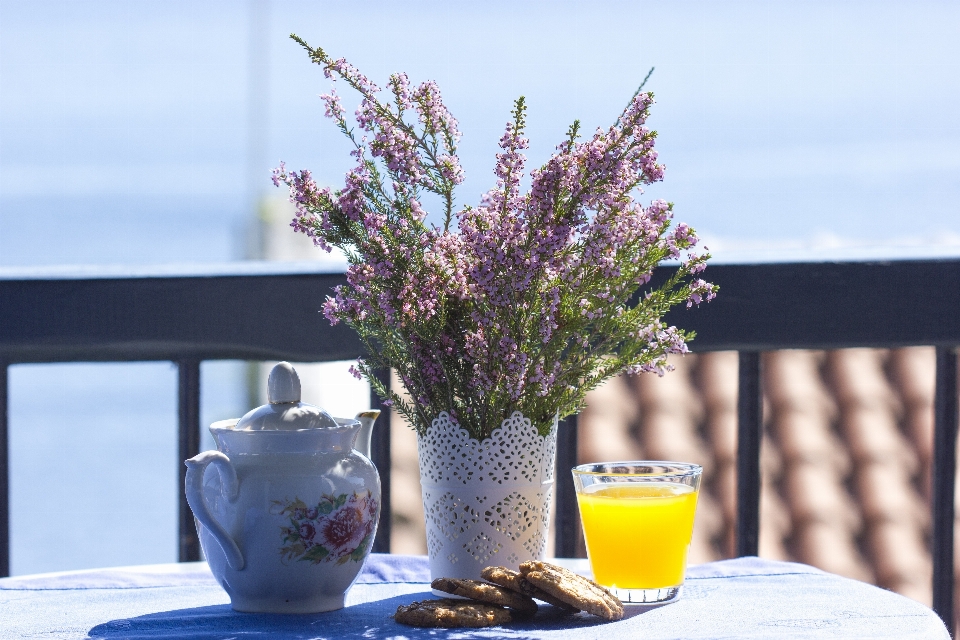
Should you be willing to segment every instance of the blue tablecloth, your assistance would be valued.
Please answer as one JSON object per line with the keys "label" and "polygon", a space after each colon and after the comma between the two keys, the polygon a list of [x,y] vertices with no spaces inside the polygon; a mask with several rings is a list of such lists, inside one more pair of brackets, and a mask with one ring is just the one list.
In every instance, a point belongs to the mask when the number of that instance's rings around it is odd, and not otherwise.
{"label": "blue tablecloth", "polygon": [[949,639],[946,629],[931,610],[911,600],[872,586],[826,573],[805,565],[744,558],[689,567],[681,601],[656,608],[629,608],[626,619],[610,624],[585,614],[563,615],[548,605],[532,620],[488,629],[420,629],[397,624],[390,617],[399,605],[430,597],[428,564],[425,557],[373,554],[347,598],[346,609],[315,615],[270,615],[236,613],[204,563],[172,564],[15,577],[0,580],[0,637],[7,638],[317,638],[584,638],[609,639],[845,638]]}

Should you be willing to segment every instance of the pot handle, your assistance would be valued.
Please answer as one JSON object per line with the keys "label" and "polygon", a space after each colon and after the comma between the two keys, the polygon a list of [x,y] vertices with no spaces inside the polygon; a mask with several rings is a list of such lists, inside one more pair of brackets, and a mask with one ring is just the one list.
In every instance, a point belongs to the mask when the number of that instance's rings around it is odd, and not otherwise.
{"label": "pot handle", "polygon": [[218,451],[207,451],[185,461],[187,468],[185,483],[185,491],[188,504],[197,520],[208,529],[221,547],[231,568],[238,571],[244,569],[245,561],[239,547],[222,525],[216,521],[208,509],[203,496],[203,481],[204,471],[208,465],[213,464],[220,474],[222,492],[230,503],[235,502],[239,495],[239,484],[235,469],[226,455]]}

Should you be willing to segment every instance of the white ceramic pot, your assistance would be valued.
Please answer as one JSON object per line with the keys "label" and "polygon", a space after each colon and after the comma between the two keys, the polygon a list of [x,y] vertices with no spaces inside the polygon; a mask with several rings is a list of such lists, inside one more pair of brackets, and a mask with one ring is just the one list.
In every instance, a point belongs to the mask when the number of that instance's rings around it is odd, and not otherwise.
{"label": "white ceramic pot", "polygon": [[[187,461],[186,497],[196,519],[200,542],[214,577],[228,593],[234,610],[251,612],[312,613],[343,608],[346,593],[358,576],[376,535],[380,506],[380,483],[376,468],[366,457],[352,449],[362,424],[357,419],[334,419],[320,409],[299,402],[299,380],[274,380],[297,375],[289,365],[270,375],[270,402],[239,419],[220,422],[210,426],[219,450],[205,452]],[[220,473],[203,473],[210,464]]]}
{"label": "white ceramic pot", "polygon": [[480,443],[452,421],[444,411],[418,440],[421,483],[425,515],[427,543],[432,577],[480,578],[481,569],[492,564],[516,569],[522,561],[543,558],[548,538],[550,502],[554,481],[557,420],[548,436],[540,436],[530,421],[517,411],[487,438]]}

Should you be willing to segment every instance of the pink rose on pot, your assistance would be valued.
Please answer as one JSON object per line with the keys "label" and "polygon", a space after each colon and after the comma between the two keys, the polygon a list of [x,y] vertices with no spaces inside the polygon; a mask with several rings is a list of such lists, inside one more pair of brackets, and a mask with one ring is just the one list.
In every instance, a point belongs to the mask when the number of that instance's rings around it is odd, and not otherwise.
{"label": "pink rose on pot", "polygon": [[376,512],[376,502],[368,494],[361,496],[354,494],[347,499],[343,506],[333,512],[318,522],[317,542],[330,550],[332,557],[340,557],[355,551],[372,531],[374,519]]}
{"label": "pink rose on pot", "polygon": [[319,522],[319,537],[318,542],[330,550],[331,554],[335,556],[341,556],[351,552],[357,548],[363,539],[365,532],[363,512],[349,502]]}

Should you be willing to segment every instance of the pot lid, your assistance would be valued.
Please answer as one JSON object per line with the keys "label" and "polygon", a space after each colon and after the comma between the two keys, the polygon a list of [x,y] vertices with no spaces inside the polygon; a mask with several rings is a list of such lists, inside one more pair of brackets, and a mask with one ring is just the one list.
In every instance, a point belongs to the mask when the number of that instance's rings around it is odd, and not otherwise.
{"label": "pot lid", "polygon": [[271,371],[268,378],[268,403],[245,414],[237,423],[233,430],[242,431],[295,431],[322,428],[335,428],[339,425],[326,411],[313,405],[301,402],[301,385],[299,377],[293,366],[286,362],[279,362]]}

